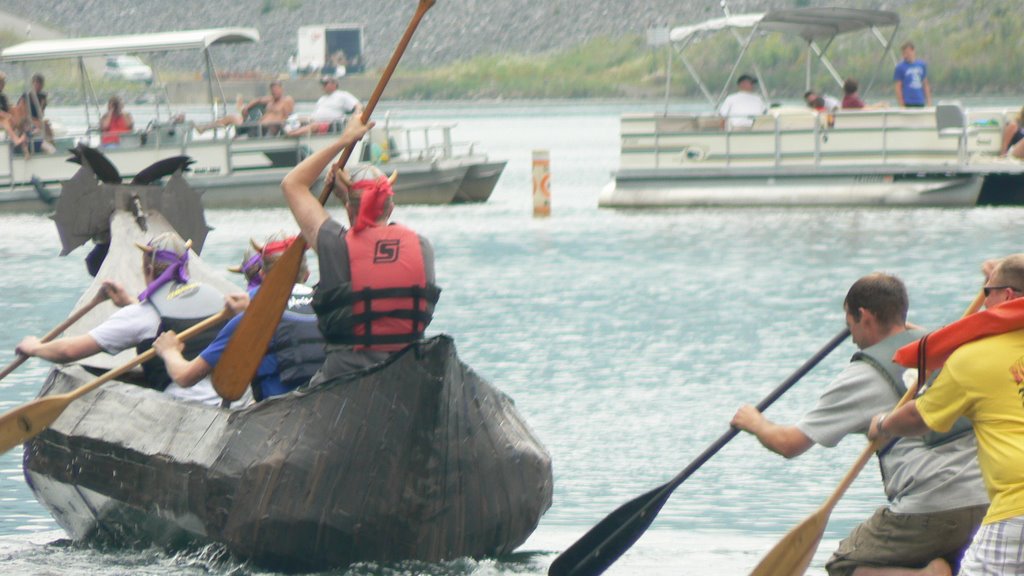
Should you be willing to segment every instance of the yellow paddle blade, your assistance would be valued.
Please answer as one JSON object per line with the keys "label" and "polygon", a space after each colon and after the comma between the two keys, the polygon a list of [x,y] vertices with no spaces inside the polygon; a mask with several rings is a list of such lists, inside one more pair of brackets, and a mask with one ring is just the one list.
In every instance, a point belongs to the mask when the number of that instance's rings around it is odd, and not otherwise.
{"label": "yellow paddle blade", "polygon": [[33,401],[0,415],[0,454],[4,453],[34,437],[54,422],[64,410],[72,399],[65,395],[57,395],[37,399]]}
{"label": "yellow paddle blade", "polygon": [[820,509],[789,532],[761,561],[751,572],[751,576],[803,576],[812,559],[824,532],[828,519],[830,510]]}
{"label": "yellow paddle blade", "polygon": [[277,261],[264,279],[259,290],[246,310],[214,369],[212,377],[215,390],[224,400],[235,401],[242,397],[255,375],[283,314],[295,282],[306,246],[305,240],[300,236],[287,249]]}

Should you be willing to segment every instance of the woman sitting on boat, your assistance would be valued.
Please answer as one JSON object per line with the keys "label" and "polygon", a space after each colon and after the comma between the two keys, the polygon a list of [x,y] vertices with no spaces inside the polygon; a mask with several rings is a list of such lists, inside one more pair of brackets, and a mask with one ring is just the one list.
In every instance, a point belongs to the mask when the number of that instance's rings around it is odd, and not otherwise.
{"label": "woman sitting on boat", "polygon": [[345,205],[351,228],[332,218],[310,190],[334,157],[364,136],[368,128],[356,114],[349,122],[341,138],[304,160],[287,175],[281,184],[285,198],[307,242],[318,253],[320,278],[313,300],[320,328],[327,342],[327,360],[311,384],[317,384],[385,360],[391,354],[421,339],[432,318],[432,312],[440,291],[435,285],[433,250],[429,242],[409,228],[398,224],[387,224],[393,209],[391,181],[377,167],[358,165],[350,179],[345,173],[330,173],[325,184],[337,194]]}
{"label": "woman sitting on boat", "polygon": [[1024,159],[1024,145],[1019,145],[1024,138],[1024,108],[1023,106],[1016,118],[1008,122],[1004,128],[1000,157],[1004,157],[1008,156],[1019,159]]}
{"label": "woman sitting on boat", "polygon": [[[266,353],[260,363],[252,387],[253,395],[256,401],[288,393],[307,383],[325,361],[324,341],[317,326],[316,317],[311,307],[312,290],[304,285],[310,275],[304,254],[300,269],[287,306]],[[173,330],[162,333],[152,345],[163,361],[171,378],[177,385],[187,388],[195,385],[210,376],[243,317],[239,314],[225,325],[210,344],[197,356],[188,361],[182,354],[186,346],[180,342]],[[259,290],[260,282],[295,239],[276,234],[266,240],[262,247],[256,246],[255,254],[244,259],[239,270],[248,276],[250,297]]]}
{"label": "woman sitting on boat", "polygon": [[132,115],[124,111],[124,103],[120,96],[114,95],[108,101],[108,105],[107,112],[101,117],[100,124],[102,133],[101,138],[101,144],[105,147],[109,147],[118,146],[121,142],[120,135],[130,133],[134,128],[134,121]]}
{"label": "woman sitting on boat", "polygon": [[[67,363],[83,359],[101,352],[116,354],[134,346],[140,353],[149,348],[160,331],[167,329],[181,331],[218,312],[225,306],[225,297],[215,288],[189,280],[188,259],[190,243],[185,243],[176,233],[168,232],[157,236],[146,246],[139,246],[143,251],[143,274],[148,287],[135,299],[117,282],[108,281],[102,286],[112,301],[122,308],[86,334],[57,339],[42,344],[37,337],[26,337],[18,344],[16,351],[27,356],[36,356],[52,362]],[[172,382],[161,360],[155,359],[143,364],[146,386],[184,400],[220,405],[220,400],[209,379],[189,388],[184,388]],[[216,335],[209,331],[193,338],[185,348],[185,355],[194,358]],[[244,398],[236,403],[243,406],[248,399]]]}

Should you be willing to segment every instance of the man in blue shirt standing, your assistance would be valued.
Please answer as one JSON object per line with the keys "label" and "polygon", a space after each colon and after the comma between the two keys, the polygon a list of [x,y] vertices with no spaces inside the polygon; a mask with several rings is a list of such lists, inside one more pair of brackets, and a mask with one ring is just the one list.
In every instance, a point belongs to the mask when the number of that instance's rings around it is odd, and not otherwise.
{"label": "man in blue shirt standing", "polygon": [[927,67],[925,62],[916,59],[914,43],[907,41],[902,47],[903,60],[897,64],[894,73],[895,91],[898,104],[902,107],[918,107],[931,106],[932,101],[930,84],[927,75]]}

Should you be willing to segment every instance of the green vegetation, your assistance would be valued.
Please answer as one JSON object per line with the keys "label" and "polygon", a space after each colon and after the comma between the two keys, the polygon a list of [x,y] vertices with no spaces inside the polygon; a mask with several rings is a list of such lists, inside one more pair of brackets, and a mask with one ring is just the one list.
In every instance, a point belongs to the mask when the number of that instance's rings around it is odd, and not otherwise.
{"label": "green vegetation", "polygon": [[399,97],[428,99],[477,98],[565,98],[614,97],[623,95],[623,84],[634,84],[649,73],[649,65],[645,60],[646,49],[639,36],[614,39],[597,39],[563,52],[545,55],[493,55],[480,57],[441,68],[417,71],[404,76],[417,78],[415,84],[401,93]]}

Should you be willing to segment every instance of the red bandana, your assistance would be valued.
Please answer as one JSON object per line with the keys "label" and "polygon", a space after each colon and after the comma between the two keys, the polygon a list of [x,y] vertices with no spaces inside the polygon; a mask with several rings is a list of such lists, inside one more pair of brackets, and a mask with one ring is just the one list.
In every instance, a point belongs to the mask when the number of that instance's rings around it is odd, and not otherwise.
{"label": "red bandana", "polygon": [[383,214],[387,199],[393,196],[393,190],[387,177],[383,175],[375,179],[360,180],[352,185],[354,189],[363,191],[360,198],[360,207],[357,220],[353,226],[353,231],[358,232],[367,227],[376,226],[379,218]]}
{"label": "red bandana", "polygon": [[296,240],[297,236],[293,236],[283,240],[267,243],[262,249],[261,253],[264,258],[285,252]]}

